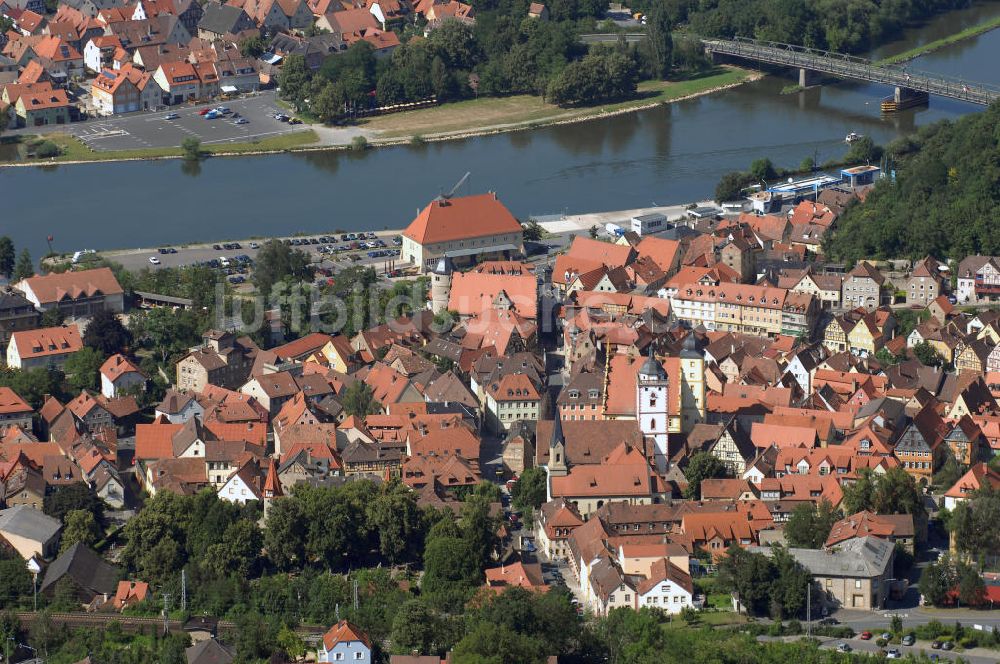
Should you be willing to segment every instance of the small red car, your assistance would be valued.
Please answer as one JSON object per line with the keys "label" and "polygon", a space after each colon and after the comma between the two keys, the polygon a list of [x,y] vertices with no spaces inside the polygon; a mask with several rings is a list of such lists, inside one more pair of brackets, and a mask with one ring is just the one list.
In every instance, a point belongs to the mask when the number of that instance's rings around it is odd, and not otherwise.
{"label": "small red car", "polygon": [[860,638],[863,640],[870,640],[872,637],[872,633],[868,631],[865,631],[861,633]]}
{"label": "small red car", "polygon": [[203,116],[207,114],[211,109],[209,108],[204,108],[199,111],[199,115]]}

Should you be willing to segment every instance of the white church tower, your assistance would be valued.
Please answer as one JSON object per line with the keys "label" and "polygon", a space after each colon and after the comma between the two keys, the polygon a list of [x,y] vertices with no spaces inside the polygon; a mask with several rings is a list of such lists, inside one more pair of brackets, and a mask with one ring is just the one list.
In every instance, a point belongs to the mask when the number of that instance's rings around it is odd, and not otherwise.
{"label": "white church tower", "polygon": [[668,393],[669,379],[660,362],[655,359],[651,344],[649,355],[641,366],[637,376],[636,403],[636,414],[640,430],[646,438],[654,442],[655,461],[658,472],[665,473],[667,469],[669,416],[668,407]]}

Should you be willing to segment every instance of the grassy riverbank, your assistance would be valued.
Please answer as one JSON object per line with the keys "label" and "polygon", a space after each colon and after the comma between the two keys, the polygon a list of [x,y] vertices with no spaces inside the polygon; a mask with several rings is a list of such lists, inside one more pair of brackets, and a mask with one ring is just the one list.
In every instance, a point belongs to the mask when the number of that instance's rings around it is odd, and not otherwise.
{"label": "grassy riverbank", "polygon": [[[645,81],[639,84],[637,97],[626,101],[590,107],[564,108],[545,102],[539,97],[522,95],[502,98],[485,98],[459,102],[364,120],[358,125],[370,134],[369,146],[404,143],[417,137],[437,141],[576,122],[631,112],[735,86],[759,76],[754,72],[730,66],[721,66],[687,79],[674,81]],[[53,133],[38,137],[24,136],[17,147],[22,159],[1,164],[36,165],[181,157],[183,151],[178,147],[148,148],[118,151],[95,151],[71,134]],[[202,144],[202,151],[211,155],[261,154],[301,150],[344,149],[351,146],[332,143],[325,134],[322,139],[315,129],[306,128],[302,131],[246,143]],[[30,143],[43,140],[48,141],[59,147],[60,155],[50,158],[28,157]]]}
{"label": "grassy riverbank", "polygon": [[902,63],[961,41],[971,38],[1000,27],[1000,15],[946,37],[929,42],[923,45],[912,48],[890,57],[878,61],[877,64],[885,65]]}
{"label": "grassy riverbank", "polygon": [[373,118],[362,122],[362,128],[378,133],[376,139],[398,139],[419,136],[426,138],[447,138],[493,130],[501,131],[532,126],[579,121],[657,105],[739,84],[747,80],[753,73],[734,67],[718,67],[700,76],[680,81],[644,81],[639,84],[637,97],[628,101],[589,107],[565,108],[543,101],[541,97],[524,95],[499,98],[481,98]]}
{"label": "grassy riverbank", "polygon": [[[183,155],[181,148],[149,148],[115,151],[94,151],[72,134],[52,133],[39,137],[54,144],[60,149],[60,155],[52,158],[26,157],[16,163],[42,165],[50,163],[116,161],[136,159],[149,159],[179,157]],[[261,152],[278,152],[315,144],[319,139],[315,131],[311,129],[267,138],[257,142],[204,144],[200,147],[204,153],[211,155],[251,154]],[[28,144],[36,137],[24,137],[20,149],[26,153]]]}

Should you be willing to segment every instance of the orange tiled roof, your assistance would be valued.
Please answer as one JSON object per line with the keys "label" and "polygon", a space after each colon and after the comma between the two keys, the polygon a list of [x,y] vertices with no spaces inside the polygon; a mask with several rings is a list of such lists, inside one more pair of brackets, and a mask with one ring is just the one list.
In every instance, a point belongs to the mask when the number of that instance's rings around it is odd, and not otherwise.
{"label": "orange tiled roof", "polygon": [[0,386],[0,414],[8,415],[12,414],[31,413],[33,410],[29,404],[25,401],[9,387]]}
{"label": "orange tiled roof", "polygon": [[520,244],[520,235],[522,229],[518,221],[498,199],[494,193],[477,195],[433,201],[425,207],[404,231],[403,235],[423,245],[478,237],[507,234],[518,234],[517,240],[513,244]]}
{"label": "orange tiled roof", "polygon": [[45,328],[17,331],[12,334],[10,343],[14,344],[21,360],[34,358],[73,353],[82,349],[83,345],[79,330],[74,324],[64,327]]}

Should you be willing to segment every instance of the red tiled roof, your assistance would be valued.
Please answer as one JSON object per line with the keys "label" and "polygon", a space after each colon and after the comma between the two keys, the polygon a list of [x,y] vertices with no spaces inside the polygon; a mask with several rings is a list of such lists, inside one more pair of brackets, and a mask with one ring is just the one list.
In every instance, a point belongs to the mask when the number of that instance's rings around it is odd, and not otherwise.
{"label": "red tiled roof", "polygon": [[520,245],[520,234],[522,229],[518,221],[498,199],[494,193],[477,195],[433,201],[422,210],[402,234],[422,245],[503,234],[518,234],[518,238],[512,243]]}
{"label": "red tiled roof", "polygon": [[18,355],[22,361],[26,359],[73,353],[82,349],[83,345],[79,330],[74,324],[64,327],[46,328],[17,331],[12,334],[10,343],[15,345]]}
{"label": "red tiled roof", "polygon": [[345,620],[341,620],[327,631],[323,637],[323,644],[326,650],[330,651],[339,643],[360,642],[364,644],[367,648],[371,647],[369,638],[366,634],[353,624]]}
{"label": "red tiled roof", "polygon": [[10,415],[11,414],[31,413],[33,410],[29,404],[25,401],[9,387],[0,386],[0,414]]}
{"label": "red tiled roof", "polygon": [[96,268],[96,269],[58,273],[52,273],[42,276],[30,277],[23,282],[35,295],[42,304],[59,302],[65,298],[93,297],[99,293],[105,296],[121,294],[123,290],[110,268]]}

